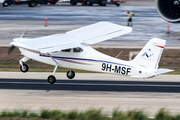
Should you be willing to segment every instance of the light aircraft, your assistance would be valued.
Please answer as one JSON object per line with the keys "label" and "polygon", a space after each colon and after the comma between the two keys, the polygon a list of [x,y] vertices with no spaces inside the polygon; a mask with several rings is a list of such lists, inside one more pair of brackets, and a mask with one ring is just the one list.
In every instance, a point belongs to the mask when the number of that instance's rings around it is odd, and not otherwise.
{"label": "light aircraft", "polygon": [[[23,73],[28,71],[28,65],[24,63],[30,59],[55,66],[52,76],[51,74],[47,79],[50,84],[54,84],[56,82],[55,73],[58,67],[62,67],[70,69],[67,73],[67,77],[72,80],[75,76],[75,72],[71,69],[79,69],[98,72],[111,73],[121,75],[126,75],[131,77],[140,78],[147,78],[156,76],[160,74],[173,71],[174,70],[168,69],[158,69],[158,64],[160,60],[163,50],[166,41],[161,39],[155,38],[151,39],[139,53],[132,61],[126,61],[115,58],[104,54],[97,51],[87,44],[93,44],[113,38],[122,35],[132,32],[132,28],[128,27],[124,27],[113,23],[107,22],[99,22],[94,24],[80,28],[67,32],[64,34],[58,34],[32,39],[19,37],[21,38],[13,39],[14,42],[11,42],[12,48],[19,47],[20,52],[24,57],[19,61],[20,65],[20,69]],[[11,48],[10,52],[13,50]]]}

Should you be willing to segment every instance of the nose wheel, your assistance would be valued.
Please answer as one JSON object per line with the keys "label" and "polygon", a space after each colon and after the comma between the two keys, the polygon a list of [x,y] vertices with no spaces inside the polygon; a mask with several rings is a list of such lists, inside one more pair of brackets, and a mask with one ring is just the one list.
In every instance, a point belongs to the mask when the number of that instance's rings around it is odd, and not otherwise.
{"label": "nose wheel", "polygon": [[51,84],[53,84],[57,81],[56,80],[55,76],[51,75],[50,75],[47,80],[49,80],[47,81]]}
{"label": "nose wheel", "polygon": [[75,76],[75,72],[71,70],[67,72],[67,76],[69,79],[73,79]]}
{"label": "nose wheel", "polygon": [[29,68],[27,64],[23,64],[23,66],[20,66],[20,70],[25,73],[26,72],[27,72]]}

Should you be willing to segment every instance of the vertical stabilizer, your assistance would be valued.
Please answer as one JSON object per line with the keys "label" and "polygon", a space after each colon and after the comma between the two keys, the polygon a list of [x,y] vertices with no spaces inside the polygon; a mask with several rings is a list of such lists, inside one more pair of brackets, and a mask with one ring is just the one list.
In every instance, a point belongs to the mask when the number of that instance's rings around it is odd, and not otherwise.
{"label": "vertical stabilizer", "polygon": [[166,40],[158,39],[159,38],[154,38],[152,39],[151,39],[139,53],[132,61],[132,64],[139,68],[140,70],[147,71],[152,71],[152,72],[157,70],[158,66],[164,46],[165,46]]}

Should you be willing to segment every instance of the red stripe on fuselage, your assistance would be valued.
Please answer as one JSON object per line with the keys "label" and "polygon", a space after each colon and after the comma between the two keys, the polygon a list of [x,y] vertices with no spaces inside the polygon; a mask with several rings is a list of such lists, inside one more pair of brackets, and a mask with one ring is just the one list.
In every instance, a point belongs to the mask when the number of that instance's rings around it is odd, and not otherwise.
{"label": "red stripe on fuselage", "polygon": [[164,48],[164,46],[162,46],[154,45],[161,48]]}

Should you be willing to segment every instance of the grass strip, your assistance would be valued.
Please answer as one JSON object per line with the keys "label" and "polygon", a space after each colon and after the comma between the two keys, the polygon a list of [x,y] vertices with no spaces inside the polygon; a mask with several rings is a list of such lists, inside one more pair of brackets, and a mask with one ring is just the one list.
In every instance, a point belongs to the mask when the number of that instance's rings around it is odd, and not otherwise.
{"label": "grass strip", "polygon": [[54,110],[44,109],[39,113],[29,112],[31,111],[25,110],[19,110],[9,111],[5,110],[0,113],[0,120],[180,120],[180,114],[175,115],[171,115],[165,108],[161,108],[156,114],[154,118],[149,118],[147,114],[142,110],[132,110],[124,112],[119,110],[120,109],[114,109],[112,113],[112,117],[109,117],[107,114],[103,113],[102,114],[102,109],[97,109],[91,108],[91,109],[84,111],[79,111],[75,109],[70,111]]}

